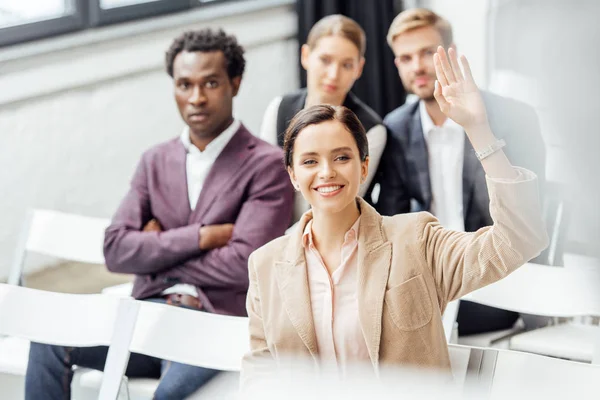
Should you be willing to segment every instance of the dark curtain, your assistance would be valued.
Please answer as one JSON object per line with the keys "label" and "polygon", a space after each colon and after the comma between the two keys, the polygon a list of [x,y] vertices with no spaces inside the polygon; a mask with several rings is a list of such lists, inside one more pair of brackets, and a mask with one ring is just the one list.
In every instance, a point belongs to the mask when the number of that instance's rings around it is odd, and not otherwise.
{"label": "dark curtain", "polygon": [[[298,16],[298,41],[300,46],[305,43],[309,32],[314,23],[326,15],[335,14],[342,14],[355,20],[365,31],[367,39],[367,45],[365,57],[366,61],[363,74],[353,87],[352,92],[371,107],[383,118],[386,114],[404,103],[406,95],[394,64],[394,56],[386,41],[387,32],[390,25],[397,12],[394,1],[390,0],[297,0],[296,4]],[[300,80],[302,88],[306,86],[306,73],[300,65]]]}

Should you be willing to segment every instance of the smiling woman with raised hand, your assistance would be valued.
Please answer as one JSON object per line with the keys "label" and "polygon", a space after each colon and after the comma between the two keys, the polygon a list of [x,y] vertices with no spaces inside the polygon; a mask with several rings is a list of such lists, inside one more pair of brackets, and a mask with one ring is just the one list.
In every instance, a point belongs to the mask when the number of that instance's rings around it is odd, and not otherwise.
{"label": "smiling woman with raised hand", "polygon": [[344,372],[353,363],[370,362],[376,371],[380,365],[404,365],[449,370],[449,357],[441,316],[449,302],[506,276],[545,249],[547,242],[539,201],[535,173],[511,165],[502,150],[503,142],[496,140],[490,129],[481,96],[473,80],[467,60],[450,49],[448,56],[440,46],[435,57],[437,79],[435,96],[443,112],[463,127],[486,171],[493,225],[471,233],[452,231],[441,226],[435,217],[426,212],[383,217],[358,196],[360,184],[368,174],[369,156],[365,130],[353,113],[344,107],[314,106],[301,111],[290,124],[285,135],[285,163],[292,181],[312,207],[301,219],[299,229],[256,250],[249,259],[250,286],[247,299],[251,350],[243,360],[242,387],[246,388],[266,373],[259,365],[261,361],[305,357],[316,362],[332,362]]}
{"label": "smiling woman with raised hand", "polygon": [[[359,196],[365,196],[368,192],[372,178],[376,171],[386,143],[386,130],[379,115],[350,91],[355,83],[361,76],[365,62],[366,36],[359,24],[346,16],[337,14],[324,17],[313,26],[308,34],[307,41],[302,47],[300,57],[302,66],[307,72],[307,87],[281,97],[277,97],[269,104],[263,118],[260,133],[261,140],[284,147],[284,134],[295,114],[301,110],[315,105],[324,104],[347,107],[356,115],[365,128],[367,135],[371,164],[370,172],[359,189]],[[296,218],[307,209],[309,205],[299,203]]]}

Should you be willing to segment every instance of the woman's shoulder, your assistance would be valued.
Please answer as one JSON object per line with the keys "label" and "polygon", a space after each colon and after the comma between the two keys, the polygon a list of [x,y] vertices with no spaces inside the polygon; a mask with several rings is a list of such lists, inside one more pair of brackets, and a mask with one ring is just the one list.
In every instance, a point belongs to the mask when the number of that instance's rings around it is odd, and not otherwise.
{"label": "woman's shoulder", "polygon": [[279,261],[283,259],[284,250],[287,248],[292,234],[287,234],[272,240],[254,251],[250,256],[252,264],[271,264],[274,262]]}
{"label": "woman's shoulder", "polygon": [[378,125],[382,125],[383,121],[381,117],[369,106],[361,100],[355,95],[351,92],[349,92],[347,98],[346,104],[345,105],[355,113],[367,131]]}
{"label": "woman's shoulder", "polygon": [[423,233],[430,224],[439,224],[438,220],[430,213],[425,211],[420,212],[415,212],[393,215],[395,216],[383,216],[382,221],[383,229],[386,234],[388,240],[393,243],[404,243],[412,241],[421,241],[423,238]]}

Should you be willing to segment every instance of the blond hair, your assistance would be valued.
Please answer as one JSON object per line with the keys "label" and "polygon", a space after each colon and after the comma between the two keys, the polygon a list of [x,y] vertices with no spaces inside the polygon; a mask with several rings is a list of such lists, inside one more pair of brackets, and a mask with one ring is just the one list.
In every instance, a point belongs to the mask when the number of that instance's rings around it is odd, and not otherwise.
{"label": "blond hair", "polygon": [[317,41],[323,37],[330,36],[339,36],[350,40],[358,49],[361,57],[364,57],[366,49],[366,36],[363,30],[357,22],[345,16],[338,14],[333,14],[323,18],[313,25],[308,35],[307,44],[312,51],[316,45]]}
{"label": "blond hair", "polygon": [[423,27],[432,26],[440,33],[444,47],[447,48],[453,43],[453,37],[452,28],[450,24],[447,20],[430,10],[422,8],[413,8],[404,11],[397,15],[392,22],[387,35],[387,41],[390,48],[395,38],[404,33]]}

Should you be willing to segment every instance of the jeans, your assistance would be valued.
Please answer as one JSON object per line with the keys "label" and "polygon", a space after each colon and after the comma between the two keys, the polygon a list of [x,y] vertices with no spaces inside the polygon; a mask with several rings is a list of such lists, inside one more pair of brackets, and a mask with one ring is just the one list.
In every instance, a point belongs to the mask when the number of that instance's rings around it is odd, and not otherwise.
{"label": "jeans", "polygon": [[[80,348],[58,346],[35,343],[31,344],[25,382],[25,400],[67,400],[71,398],[71,383],[73,376],[73,365],[98,370],[103,370],[108,350],[106,346]],[[184,399],[193,393],[219,372],[214,370],[177,363],[140,354],[131,353],[125,374],[129,378],[152,378],[161,379],[154,396],[155,400],[173,400]]]}

